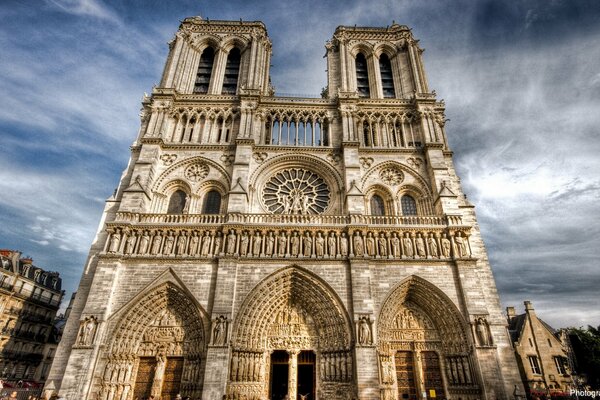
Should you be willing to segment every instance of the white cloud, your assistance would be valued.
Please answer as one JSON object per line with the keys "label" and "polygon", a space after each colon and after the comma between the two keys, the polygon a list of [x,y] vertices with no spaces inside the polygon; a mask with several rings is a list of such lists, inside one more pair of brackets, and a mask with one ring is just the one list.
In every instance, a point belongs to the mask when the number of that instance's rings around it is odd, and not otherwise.
{"label": "white cloud", "polygon": [[47,0],[49,4],[56,6],[56,8],[70,14],[81,16],[90,16],[96,18],[108,20],[112,22],[121,22],[117,15],[99,0]]}

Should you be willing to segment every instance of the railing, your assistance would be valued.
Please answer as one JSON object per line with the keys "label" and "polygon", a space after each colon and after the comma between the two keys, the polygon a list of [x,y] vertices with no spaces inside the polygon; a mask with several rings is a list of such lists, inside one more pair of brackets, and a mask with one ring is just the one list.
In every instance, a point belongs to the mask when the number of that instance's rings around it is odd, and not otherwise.
{"label": "railing", "polygon": [[215,215],[205,214],[150,214],[118,212],[114,222],[123,223],[158,224],[177,224],[212,225],[228,223],[251,224],[322,225],[368,225],[391,226],[419,226],[423,225],[430,226],[453,226],[462,225],[462,217],[458,215],[434,216],[399,216],[351,215],[329,215],[325,214],[313,215],[287,214],[248,214],[236,213]]}

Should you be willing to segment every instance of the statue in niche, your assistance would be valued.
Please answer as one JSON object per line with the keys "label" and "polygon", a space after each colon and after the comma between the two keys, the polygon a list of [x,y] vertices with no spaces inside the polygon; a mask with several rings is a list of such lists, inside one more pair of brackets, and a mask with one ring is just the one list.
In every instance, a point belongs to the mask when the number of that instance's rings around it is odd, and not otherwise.
{"label": "statue in niche", "polygon": [[239,356],[237,351],[234,351],[232,357],[231,377],[232,382],[233,381],[237,381],[239,361]]}
{"label": "statue in niche", "polygon": [[456,235],[455,239],[457,250],[458,257],[468,257],[469,255],[467,243],[467,239],[459,234]]}
{"label": "statue in niche", "polygon": [[227,328],[226,323],[227,318],[222,315],[215,320],[215,324],[213,334],[213,344],[216,346],[220,346],[225,345],[226,339],[226,333]]}
{"label": "statue in niche", "polygon": [[436,241],[434,237],[433,236],[429,236],[427,240],[429,248],[430,255],[433,257],[438,257],[438,246]]}
{"label": "statue in niche", "polygon": [[266,255],[270,256],[273,254],[275,238],[274,239],[273,232],[271,231],[269,231],[269,233],[265,240],[266,240],[265,253]]}
{"label": "statue in niche", "polygon": [[236,241],[236,237],[235,232],[232,228],[229,232],[229,234],[227,237],[227,249],[226,254],[228,255],[232,255],[235,253]]}
{"label": "statue in niche", "polygon": [[490,330],[486,319],[482,317],[478,317],[476,321],[476,330],[478,341],[481,346],[492,346],[492,339]]}
{"label": "statue in niche", "polygon": [[151,253],[152,255],[156,255],[159,253],[162,240],[161,231],[157,231],[153,239],[152,244]]}
{"label": "statue in niche", "polygon": [[340,253],[342,257],[347,257],[348,255],[348,239],[345,232],[343,232],[341,233],[340,242]]}
{"label": "statue in niche", "polygon": [[415,242],[417,253],[418,256],[423,258],[426,257],[425,246],[425,244],[423,238],[422,239],[421,234],[417,234],[417,239],[416,237]]}
{"label": "statue in niche", "polygon": [[407,236],[403,238],[403,247],[404,255],[407,257],[414,257],[414,252],[412,239],[408,236]]}
{"label": "statue in niche", "polygon": [[182,255],[186,254],[186,249],[187,239],[186,232],[182,231],[178,237],[177,242],[177,248],[176,250],[178,255]]}
{"label": "statue in niche", "polygon": [[396,232],[393,232],[390,240],[391,248],[391,252],[394,257],[399,257],[400,255],[400,240],[398,237]]}
{"label": "statue in niche", "polygon": [[259,231],[256,231],[254,236],[253,239],[253,255],[258,257],[261,253],[261,248],[262,238]]}
{"label": "statue in niche", "polygon": [[121,239],[121,235],[119,231],[115,230],[113,234],[111,236],[109,249],[109,253],[117,253],[119,250]]}
{"label": "statue in niche", "polygon": [[304,236],[303,239],[303,244],[304,256],[309,258],[312,254],[312,238],[309,231],[306,231]]}
{"label": "statue in niche", "polygon": [[247,231],[243,231],[240,240],[240,255],[244,256],[247,255],[249,242],[249,237],[247,233]]}
{"label": "statue in niche", "polygon": [[358,334],[359,344],[364,345],[369,345],[372,343],[371,336],[370,324],[369,323],[368,317],[361,317],[359,321],[359,330]]}
{"label": "statue in niche", "polygon": [[290,243],[291,249],[290,251],[292,256],[298,256],[299,252],[299,247],[300,241],[296,231],[294,231],[290,239]]}
{"label": "statue in niche", "polygon": [[284,257],[286,253],[287,237],[285,231],[281,231],[280,235],[279,235],[277,240],[278,248],[278,254],[280,257]]}
{"label": "statue in niche", "polygon": [[372,237],[372,232],[368,232],[366,239],[365,238],[367,255],[371,257],[375,255],[375,240],[373,236]]}
{"label": "statue in niche", "polygon": [[337,253],[336,248],[336,240],[335,233],[331,231],[328,240],[328,250],[329,254],[331,257],[335,257]]}
{"label": "statue in niche", "polygon": [[182,209],[182,214],[188,214],[189,210],[190,202],[190,196],[186,194],[183,210]]}
{"label": "statue in niche", "polygon": [[189,244],[189,254],[192,255],[196,255],[198,252],[198,247],[200,239],[199,239],[197,231],[192,231]]}
{"label": "statue in niche", "polygon": [[125,254],[132,254],[134,250],[136,239],[137,239],[134,232],[130,232],[126,241],[125,250]]}
{"label": "statue in niche", "polygon": [[380,233],[380,235],[378,241],[379,249],[379,253],[381,257],[386,257],[387,255],[387,238],[386,238],[384,233]]}
{"label": "statue in niche", "polygon": [[354,254],[361,257],[364,255],[364,246],[362,238],[359,233],[361,232],[355,231],[353,240]]}
{"label": "statue in niche", "polygon": [[149,244],[150,238],[148,234],[148,231],[144,230],[141,237],[138,252],[140,254],[146,254],[148,250],[148,246]]}
{"label": "statue in niche", "polygon": [[218,255],[221,251],[222,236],[221,232],[217,232],[217,233],[214,239],[214,249],[215,255]]}
{"label": "statue in niche", "polygon": [[442,249],[442,253],[445,258],[449,258],[450,257],[450,253],[451,245],[450,240],[447,238],[445,233],[443,234],[442,235],[441,241]]}
{"label": "statue in niche", "polygon": [[325,239],[322,237],[321,232],[317,232],[317,235],[315,239],[315,243],[316,255],[318,257],[323,257],[324,253],[324,247]]}
{"label": "statue in niche", "polygon": [[98,322],[96,317],[91,316],[86,318],[80,323],[79,337],[77,343],[82,346],[89,346],[93,344],[95,337],[97,325]]}
{"label": "statue in niche", "polygon": [[166,236],[163,252],[164,255],[169,255],[173,252],[174,242],[175,240],[171,231],[170,232],[169,230],[167,238]]}

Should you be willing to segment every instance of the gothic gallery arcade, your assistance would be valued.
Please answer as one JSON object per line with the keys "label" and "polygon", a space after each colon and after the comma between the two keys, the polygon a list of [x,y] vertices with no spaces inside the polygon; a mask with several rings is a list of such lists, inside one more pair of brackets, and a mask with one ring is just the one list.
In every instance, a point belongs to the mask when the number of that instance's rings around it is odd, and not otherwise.
{"label": "gothic gallery arcade", "polygon": [[181,395],[199,399],[463,399],[507,399],[520,380],[473,207],[464,197],[446,140],[444,105],[428,87],[418,44],[407,27],[395,24],[385,28],[338,27],[326,46],[328,87],[321,98],[277,97],[269,79],[271,41],[262,22],[210,21],[196,17],[184,19],[172,42],[161,82],[143,101],[140,130],[132,146],[131,158],[115,194],[107,200],[100,230],[91,248],[74,304],[45,389],[71,400],[132,400],[152,396],[166,400]]}

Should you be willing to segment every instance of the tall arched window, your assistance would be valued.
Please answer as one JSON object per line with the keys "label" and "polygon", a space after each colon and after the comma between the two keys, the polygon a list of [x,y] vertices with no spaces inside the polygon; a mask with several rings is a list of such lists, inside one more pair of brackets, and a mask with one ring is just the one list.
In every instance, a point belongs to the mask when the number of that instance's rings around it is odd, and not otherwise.
{"label": "tall arched window", "polygon": [[182,190],[177,190],[172,194],[170,198],[168,207],[167,214],[183,214],[186,207],[187,198],[188,198],[187,194]]}
{"label": "tall arched window", "polygon": [[417,209],[416,202],[412,196],[408,195],[403,195],[401,199],[401,202],[402,214],[406,216],[407,215],[417,215]]}
{"label": "tall arched window", "polygon": [[210,190],[206,195],[204,199],[203,208],[202,214],[219,214],[221,207],[221,196],[219,192],[215,190]]}
{"label": "tall arched window", "polygon": [[194,93],[202,93],[204,94],[208,92],[208,90],[211,78],[214,60],[214,51],[211,47],[207,47],[203,52],[200,58],[194,89]]}
{"label": "tall arched window", "polygon": [[367,61],[365,57],[362,53],[358,53],[355,61],[356,67],[357,89],[359,97],[370,97],[369,80],[367,64]]}
{"label": "tall arched window", "polygon": [[371,197],[370,201],[371,215],[374,215],[381,216],[385,215],[385,208],[383,199],[378,195],[376,194]]}
{"label": "tall arched window", "polygon": [[383,95],[384,98],[394,98],[395,94],[393,78],[391,63],[387,55],[385,53],[380,55],[379,62]]}
{"label": "tall arched window", "polygon": [[239,74],[241,56],[239,48],[233,48],[229,53],[227,59],[223,84],[222,94],[236,94]]}

